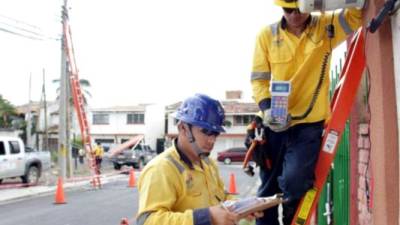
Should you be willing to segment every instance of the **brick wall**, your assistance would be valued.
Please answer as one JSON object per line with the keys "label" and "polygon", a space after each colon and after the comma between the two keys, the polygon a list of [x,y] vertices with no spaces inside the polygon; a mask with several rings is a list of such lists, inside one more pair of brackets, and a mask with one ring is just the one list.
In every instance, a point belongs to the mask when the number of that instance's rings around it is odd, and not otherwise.
{"label": "brick wall", "polygon": [[[358,207],[358,217],[359,225],[372,225],[372,191],[371,172],[370,161],[370,157],[369,157],[371,145],[369,135],[369,124],[360,124],[358,128],[358,189],[357,193]],[[367,193],[369,191],[369,198],[368,200]]]}

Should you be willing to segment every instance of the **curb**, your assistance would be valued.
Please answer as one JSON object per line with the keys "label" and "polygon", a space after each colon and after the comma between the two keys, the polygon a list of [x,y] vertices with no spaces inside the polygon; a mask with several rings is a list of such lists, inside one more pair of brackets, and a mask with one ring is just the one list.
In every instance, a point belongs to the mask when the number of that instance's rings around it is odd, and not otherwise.
{"label": "curb", "polygon": [[[49,195],[54,194],[57,187],[55,184],[51,186],[37,186],[25,188],[10,189],[6,189],[0,190],[0,205],[6,204],[12,202],[18,201],[29,198],[34,197],[45,196]],[[75,190],[86,187],[91,187],[90,180],[84,180],[86,181],[72,182],[64,183],[63,186],[64,190]],[[102,185],[109,183],[113,181],[125,178],[129,178],[124,174],[115,174],[117,175],[107,176],[102,178]],[[139,172],[135,172],[135,174],[137,177]]]}

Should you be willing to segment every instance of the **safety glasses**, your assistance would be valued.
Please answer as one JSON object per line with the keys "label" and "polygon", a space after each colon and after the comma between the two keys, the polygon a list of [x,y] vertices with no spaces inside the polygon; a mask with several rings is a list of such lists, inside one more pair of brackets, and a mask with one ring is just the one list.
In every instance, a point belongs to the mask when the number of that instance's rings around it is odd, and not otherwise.
{"label": "safety glasses", "polygon": [[220,135],[220,132],[218,132],[210,130],[203,128],[202,127],[201,132],[207,136],[214,136],[216,137]]}
{"label": "safety glasses", "polygon": [[290,14],[294,12],[299,13],[300,13],[300,12],[299,8],[289,8],[283,7],[283,11],[288,14]]}

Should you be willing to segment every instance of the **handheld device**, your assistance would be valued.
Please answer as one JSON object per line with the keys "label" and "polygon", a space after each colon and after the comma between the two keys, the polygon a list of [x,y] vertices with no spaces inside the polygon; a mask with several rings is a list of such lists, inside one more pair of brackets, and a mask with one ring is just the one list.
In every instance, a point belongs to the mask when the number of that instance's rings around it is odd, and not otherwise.
{"label": "handheld device", "polygon": [[291,90],[291,86],[290,81],[271,81],[270,85],[271,101],[271,117],[272,121],[270,121],[271,124],[282,125],[286,125],[287,121],[288,109],[288,98],[290,94]]}
{"label": "handheld device", "polygon": [[317,1],[313,0],[298,0],[300,12],[305,12],[326,11],[327,11],[344,8],[357,7],[361,8],[364,6],[365,0],[350,0],[352,1],[346,0],[321,0]]}

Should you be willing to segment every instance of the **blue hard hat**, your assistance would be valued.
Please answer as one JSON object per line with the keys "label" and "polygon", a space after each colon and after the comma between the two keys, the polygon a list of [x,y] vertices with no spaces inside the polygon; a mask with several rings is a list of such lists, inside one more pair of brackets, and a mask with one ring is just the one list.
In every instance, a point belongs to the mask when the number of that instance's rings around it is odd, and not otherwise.
{"label": "blue hard hat", "polygon": [[223,125],[225,117],[223,108],[220,102],[209,97],[209,96],[202,94],[196,94],[192,97],[190,97],[185,100],[178,109],[176,116],[176,119],[192,125],[216,132],[225,132]]}

